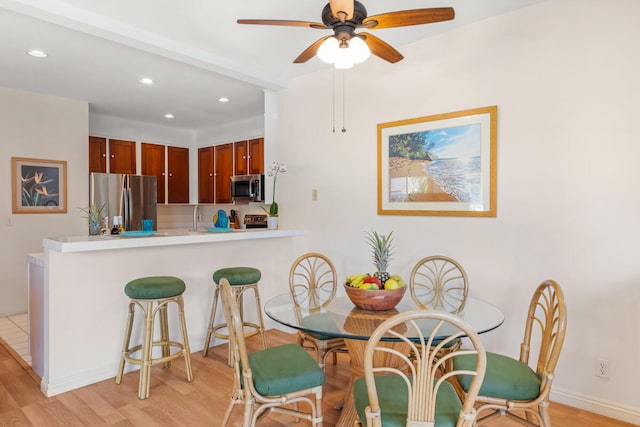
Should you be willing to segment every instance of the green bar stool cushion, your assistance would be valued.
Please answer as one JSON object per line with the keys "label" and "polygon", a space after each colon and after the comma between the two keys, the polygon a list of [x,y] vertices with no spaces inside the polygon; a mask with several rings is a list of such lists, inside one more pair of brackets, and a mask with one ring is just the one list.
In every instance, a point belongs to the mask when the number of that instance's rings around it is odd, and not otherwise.
{"label": "green bar stool cushion", "polygon": [[258,283],[261,278],[261,273],[258,269],[250,267],[232,267],[228,268],[225,268],[215,271],[213,275],[213,281],[218,285],[222,278],[226,278],[231,286],[238,285],[245,285]]}
{"label": "green bar stool cushion", "polygon": [[145,277],[133,280],[127,283],[125,287],[125,294],[129,297],[135,299],[156,299],[169,298],[183,294],[186,288],[185,282],[177,277],[167,276],[152,276],[150,277]]}

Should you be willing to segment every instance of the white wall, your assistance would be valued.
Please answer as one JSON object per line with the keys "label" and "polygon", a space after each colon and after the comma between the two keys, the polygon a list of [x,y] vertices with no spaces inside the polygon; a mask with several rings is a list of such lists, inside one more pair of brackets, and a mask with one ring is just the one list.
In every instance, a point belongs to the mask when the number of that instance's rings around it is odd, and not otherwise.
{"label": "white wall", "polygon": [[238,141],[250,139],[264,136],[264,116],[260,115],[233,122],[220,124],[198,131],[196,137],[198,147],[203,147]]}
{"label": "white wall", "polygon": [[[443,253],[460,261],[470,277],[471,294],[495,303],[505,311],[505,324],[483,338],[489,348],[517,357],[528,301],[535,287],[546,278],[556,279],[563,287],[568,303],[568,333],[555,380],[553,400],[640,423],[640,395],[636,390],[639,377],[636,369],[640,343],[640,268],[637,259],[640,205],[637,128],[640,58],[636,54],[640,47],[640,1],[552,0],[400,48],[406,59],[393,65],[374,58],[346,72],[346,133],[332,131],[332,70],[301,77],[279,94],[278,126],[278,160],[287,163],[290,173],[278,180],[281,227],[308,229],[309,250],[324,252],[334,260],[341,276],[374,269],[364,239],[365,230],[395,231],[396,255],[389,272],[408,276],[413,265],[423,256]],[[498,212],[495,218],[377,216],[377,123],[480,107],[498,105]],[[594,374],[597,357],[611,361],[611,380],[596,378]],[[339,98],[336,128],[343,126]],[[319,201],[311,201],[311,189],[318,189]]]}
{"label": "white wall", "polygon": [[[79,209],[87,206],[88,194],[87,170],[88,166],[88,104],[84,102],[48,96],[0,87],[0,169],[0,226],[2,233],[0,244],[0,316],[27,312],[27,272],[26,253],[42,252],[42,237],[87,234],[87,224],[83,214]],[[67,161],[68,200],[67,213],[55,214],[12,214],[11,191],[11,157],[21,157]]]}

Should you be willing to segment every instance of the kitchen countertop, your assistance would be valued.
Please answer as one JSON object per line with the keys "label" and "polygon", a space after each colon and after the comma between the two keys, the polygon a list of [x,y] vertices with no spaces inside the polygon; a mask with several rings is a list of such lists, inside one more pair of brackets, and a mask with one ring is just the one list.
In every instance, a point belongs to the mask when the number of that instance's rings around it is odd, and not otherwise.
{"label": "kitchen countertop", "polygon": [[303,230],[280,230],[258,229],[235,229],[231,232],[217,233],[204,230],[195,232],[184,229],[176,229],[174,230],[160,230],[152,236],[138,237],[129,237],[117,235],[79,236],[52,237],[43,239],[43,248],[59,252],[82,252],[119,249],[196,244],[275,238],[305,235]]}

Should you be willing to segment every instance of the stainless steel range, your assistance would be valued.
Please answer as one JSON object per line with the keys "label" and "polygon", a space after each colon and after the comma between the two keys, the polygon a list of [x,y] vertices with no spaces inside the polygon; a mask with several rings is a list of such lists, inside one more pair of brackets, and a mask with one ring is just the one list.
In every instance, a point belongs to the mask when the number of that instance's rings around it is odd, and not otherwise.
{"label": "stainless steel range", "polygon": [[267,228],[267,214],[246,214],[244,217],[244,223],[247,229],[263,228]]}

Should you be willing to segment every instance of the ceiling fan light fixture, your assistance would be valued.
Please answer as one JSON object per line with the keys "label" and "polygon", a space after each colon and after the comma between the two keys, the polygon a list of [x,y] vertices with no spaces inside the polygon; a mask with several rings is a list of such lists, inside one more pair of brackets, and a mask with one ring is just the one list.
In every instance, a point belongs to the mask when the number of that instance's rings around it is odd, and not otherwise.
{"label": "ceiling fan light fixture", "polygon": [[337,60],[334,64],[334,68],[339,69],[348,69],[353,68],[354,64],[352,61],[346,60]]}
{"label": "ceiling fan light fixture", "polygon": [[350,39],[348,51],[353,63],[358,64],[363,62],[367,60],[371,53],[370,49],[367,45],[360,37],[354,37]]}
{"label": "ceiling fan light fixture", "polygon": [[[339,41],[334,37],[329,37],[320,46],[317,52],[317,56],[325,63],[334,64],[334,68],[343,69],[352,68],[354,64],[364,62],[371,54],[370,50],[364,41],[358,37],[354,37],[347,41],[345,40]],[[341,42],[347,44],[347,47],[340,47]]]}
{"label": "ceiling fan light fixture", "polygon": [[320,60],[326,63],[331,64],[335,62],[338,55],[339,48],[339,44],[338,40],[334,37],[329,37],[322,43],[318,49],[317,54]]}

